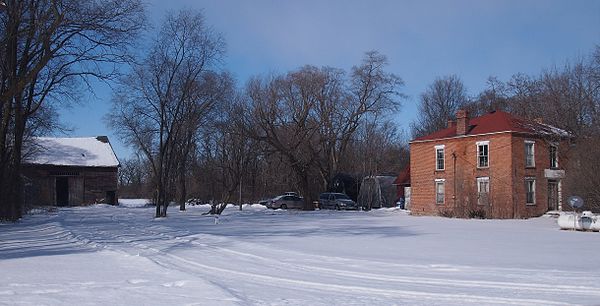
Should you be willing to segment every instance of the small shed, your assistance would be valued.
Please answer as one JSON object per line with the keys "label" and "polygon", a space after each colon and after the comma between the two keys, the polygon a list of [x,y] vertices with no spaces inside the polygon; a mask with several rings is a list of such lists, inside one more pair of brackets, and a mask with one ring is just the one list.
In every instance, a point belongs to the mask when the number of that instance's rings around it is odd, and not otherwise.
{"label": "small shed", "polygon": [[116,204],[117,200],[118,168],[120,164],[106,135],[97,137],[63,138],[39,137],[33,138],[29,143],[23,159],[23,171],[25,186],[25,197],[28,204],[42,205],[73,206],[97,203]]}
{"label": "small shed", "polygon": [[388,207],[394,207],[396,198],[396,188],[393,184],[396,178],[395,176],[369,176],[364,178],[360,187],[360,190],[358,198],[359,205],[366,209]]}

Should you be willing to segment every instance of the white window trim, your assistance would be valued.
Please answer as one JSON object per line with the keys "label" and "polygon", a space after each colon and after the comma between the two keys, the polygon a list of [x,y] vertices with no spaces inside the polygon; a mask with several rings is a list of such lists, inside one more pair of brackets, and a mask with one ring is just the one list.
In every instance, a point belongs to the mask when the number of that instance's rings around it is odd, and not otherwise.
{"label": "white window trim", "polygon": [[[525,200],[525,204],[529,206],[537,205],[536,204],[536,178],[534,177],[526,177],[525,180],[525,182],[532,181],[533,183],[533,202],[529,203],[527,201],[527,195],[526,195]],[[527,186],[525,186],[525,194],[528,194],[527,193]]]}
{"label": "white window trim", "polygon": [[[528,168],[535,168],[535,141],[531,140],[525,140],[525,167]],[[532,146],[532,165],[528,165],[527,162],[527,152],[526,147],[527,149],[527,144],[531,144]]]}
{"label": "white window trim", "polygon": [[[434,147],[435,159],[435,170],[438,171],[444,171],[445,169],[445,145],[437,145]],[[439,169],[438,166],[438,158],[437,153],[440,148],[443,152],[443,168]]]}
{"label": "white window trim", "polygon": [[[445,194],[446,196],[445,187],[445,179],[435,179],[434,185],[435,187],[435,204],[437,205],[441,205],[445,204]],[[444,190],[442,202],[439,202],[437,201],[438,197],[438,184],[441,183],[443,187],[443,191]]]}
{"label": "white window trim", "polygon": [[487,193],[491,192],[489,191],[490,181],[489,177],[478,177],[476,178],[477,182],[477,189],[478,193],[481,193],[480,186],[480,182],[487,182],[488,184],[488,189]]}
{"label": "white window trim", "polygon": [[[477,141],[476,144],[476,165],[478,169],[482,169],[489,168],[490,166],[490,141]],[[480,166],[479,161],[479,146],[481,145],[487,145],[488,149],[487,160],[487,166]]]}
{"label": "white window trim", "polygon": [[487,187],[488,189],[486,193],[489,201],[490,193],[490,181],[489,177],[478,177],[476,178],[477,186],[477,204],[479,205],[483,205],[486,203],[481,203],[480,200],[480,195],[482,192],[480,188],[481,187],[480,184],[482,182],[487,182]]}

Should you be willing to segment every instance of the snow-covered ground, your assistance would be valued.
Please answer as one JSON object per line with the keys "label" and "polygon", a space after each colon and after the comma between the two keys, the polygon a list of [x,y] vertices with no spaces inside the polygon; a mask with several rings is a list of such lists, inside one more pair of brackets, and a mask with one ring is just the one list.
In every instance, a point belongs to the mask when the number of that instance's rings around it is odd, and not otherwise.
{"label": "snow-covered ground", "polygon": [[0,304],[13,305],[361,305],[486,305],[494,304],[551,305],[600,304],[600,234],[558,230],[555,219],[541,218],[526,220],[468,220],[410,216],[399,210],[388,209],[365,212],[316,211],[312,212],[269,210],[257,205],[247,206],[241,212],[235,207],[227,208],[216,225],[212,217],[201,214],[209,209],[205,206],[190,207],[185,213],[172,206],[167,219],[152,219],[154,209],[131,202],[119,207],[102,205],[61,209],[57,211],[28,215],[18,224],[0,224]]}

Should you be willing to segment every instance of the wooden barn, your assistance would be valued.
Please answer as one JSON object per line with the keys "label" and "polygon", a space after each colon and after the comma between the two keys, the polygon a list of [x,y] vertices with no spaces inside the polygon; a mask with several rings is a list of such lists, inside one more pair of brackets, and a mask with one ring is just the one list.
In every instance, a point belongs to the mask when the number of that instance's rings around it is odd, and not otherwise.
{"label": "wooden barn", "polygon": [[117,204],[117,187],[119,162],[106,135],[97,137],[73,138],[61,138],[39,137],[32,139],[24,159],[23,169],[25,185],[25,197],[27,204],[40,205],[73,206],[98,203]]}

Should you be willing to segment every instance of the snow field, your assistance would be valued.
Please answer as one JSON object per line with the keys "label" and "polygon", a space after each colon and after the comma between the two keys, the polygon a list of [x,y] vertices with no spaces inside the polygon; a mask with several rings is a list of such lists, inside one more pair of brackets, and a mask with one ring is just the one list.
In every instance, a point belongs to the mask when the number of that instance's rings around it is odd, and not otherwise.
{"label": "snow field", "polygon": [[560,231],[555,219],[541,218],[526,220],[467,220],[409,216],[401,210],[387,209],[364,212],[269,210],[257,205],[245,205],[243,211],[228,206],[217,225],[212,217],[201,215],[209,209],[206,205],[193,206],[183,213],[171,206],[167,219],[152,219],[154,209],[134,200],[126,206],[116,207],[101,205],[61,209],[57,212],[26,216],[20,224],[0,224],[0,302],[9,305],[108,304],[123,305],[470,305],[510,304],[515,305],[592,305],[600,303],[600,262],[597,258],[600,248],[600,234]]}

